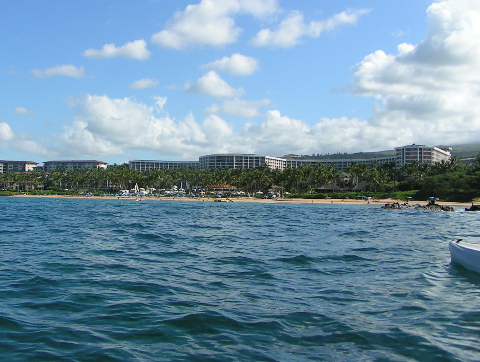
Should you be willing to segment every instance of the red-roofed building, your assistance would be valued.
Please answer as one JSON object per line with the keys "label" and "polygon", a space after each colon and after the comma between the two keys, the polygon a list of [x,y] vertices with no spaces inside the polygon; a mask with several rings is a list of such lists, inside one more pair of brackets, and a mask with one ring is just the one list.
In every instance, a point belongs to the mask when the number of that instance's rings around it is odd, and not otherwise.
{"label": "red-roofed building", "polygon": [[37,167],[38,163],[30,161],[14,161],[0,160],[0,173],[9,172],[27,172],[34,171]]}

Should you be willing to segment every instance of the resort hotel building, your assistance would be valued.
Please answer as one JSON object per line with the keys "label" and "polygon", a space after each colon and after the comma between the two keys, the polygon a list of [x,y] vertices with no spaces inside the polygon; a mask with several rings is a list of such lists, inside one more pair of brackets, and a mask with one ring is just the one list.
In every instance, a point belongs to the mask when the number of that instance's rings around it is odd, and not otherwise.
{"label": "resort hotel building", "polygon": [[272,169],[284,170],[286,166],[286,159],[268,156],[262,156],[251,154],[215,154],[211,155],[201,156],[199,159],[200,169],[223,168],[234,168],[232,169],[240,168],[244,169],[255,168],[266,165]]}
{"label": "resort hotel building", "polygon": [[106,168],[108,164],[106,162],[94,160],[73,160],[67,161],[49,161],[45,162],[43,167],[45,172],[50,172],[54,170],[62,168],[67,170],[86,169],[91,169]]}
{"label": "resort hotel building", "polygon": [[36,170],[38,163],[30,161],[12,161],[0,160],[0,173],[9,172],[30,172]]}
{"label": "resort hotel building", "polygon": [[293,158],[286,158],[286,168],[297,168],[303,165],[313,165],[322,164],[326,166],[333,165],[337,170],[344,171],[347,169],[350,164],[357,164],[359,163],[364,164],[371,165],[375,163],[382,164],[395,163],[396,159],[394,155],[391,157],[386,157],[366,159],[342,159],[328,160],[324,159],[318,160],[313,160]]}
{"label": "resort hotel building", "polygon": [[147,171],[153,169],[170,169],[191,168],[199,168],[199,161],[165,161],[143,160],[134,160],[129,162],[129,168],[142,172]]}
{"label": "resort hotel building", "polygon": [[267,156],[263,156],[252,154],[215,154],[200,156],[198,161],[159,161],[137,160],[129,162],[129,167],[138,171],[146,171],[152,169],[196,167],[201,169],[224,168],[239,168],[248,169],[266,165],[272,169],[283,170],[287,168],[297,168],[303,165],[313,165],[322,164],[327,166],[332,165],[338,170],[345,171],[349,165],[358,163],[370,165],[375,163],[380,164],[394,163],[398,169],[414,161],[432,163],[444,161],[448,161],[451,157],[450,151],[434,147],[430,147],[422,145],[409,145],[395,148],[395,154],[391,156],[360,159],[306,159],[295,156],[289,155],[282,158]]}
{"label": "resort hotel building", "polygon": [[441,149],[437,147],[430,147],[422,145],[414,145],[399,147],[395,148],[396,153],[395,160],[397,168],[400,168],[406,165],[410,164],[414,162],[423,163],[435,163],[450,160],[451,156],[450,149],[448,150]]}
{"label": "resort hotel building", "polygon": [[[273,169],[283,170],[287,168],[297,168],[303,165],[313,165],[322,164],[327,166],[332,164],[337,170],[345,171],[349,165],[360,163],[370,165],[375,163],[380,164],[394,163],[398,169],[415,161],[421,163],[433,163],[445,161],[449,161],[451,157],[450,149],[445,149],[416,144],[395,148],[395,153],[391,156],[360,159],[306,159],[299,156],[289,155],[281,158],[251,154],[215,154],[200,156],[198,161],[171,161],[139,160],[129,161],[129,168],[142,172],[154,169],[169,169],[192,168],[208,169],[217,168],[250,169],[265,165]],[[50,161],[44,162],[43,171],[48,172],[62,168],[67,170],[107,168],[107,162],[95,160],[65,160],[61,161]],[[27,172],[41,169],[36,162],[26,161],[0,161],[0,173],[9,172]]]}

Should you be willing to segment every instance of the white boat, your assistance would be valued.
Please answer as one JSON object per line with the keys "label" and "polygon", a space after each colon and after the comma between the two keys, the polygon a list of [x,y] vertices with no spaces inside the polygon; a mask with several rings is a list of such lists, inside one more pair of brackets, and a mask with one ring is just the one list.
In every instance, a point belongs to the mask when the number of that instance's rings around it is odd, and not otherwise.
{"label": "white boat", "polygon": [[449,247],[451,258],[452,263],[460,265],[467,269],[475,272],[480,273],[480,244],[476,244],[468,243],[461,241],[461,239],[449,241]]}

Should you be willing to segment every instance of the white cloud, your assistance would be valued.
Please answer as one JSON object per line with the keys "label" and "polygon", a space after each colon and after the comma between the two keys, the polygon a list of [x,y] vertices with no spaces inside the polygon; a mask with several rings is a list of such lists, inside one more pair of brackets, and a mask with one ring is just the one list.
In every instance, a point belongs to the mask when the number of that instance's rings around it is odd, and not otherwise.
{"label": "white cloud", "polygon": [[150,57],[150,53],[146,46],[146,41],[142,39],[126,43],[118,48],[113,44],[105,44],[102,48],[98,50],[94,49],[88,49],[84,51],[84,56],[91,58],[100,59],[104,59],[116,57],[124,57],[131,58],[139,60],[145,60]]}
{"label": "white cloud", "polygon": [[28,109],[24,107],[17,107],[14,109],[15,113],[19,114],[28,115],[33,115],[36,113],[32,110]]}
{"label": "white cloud", "polygon": [[0,123],[0,146],[9,149],[15,150],[24,153],[35,154],[43,156],[50,156],[54,154],[49,151],[37,142],[34,137],[25,133],[15,134],[7,123]]}
{"label": "white cloud", "polygon": [[246,125],[239,135],[238,139],[243,140],[241,144],[235,143],[235,139],[231,141],[229,148],[234,148],[243,152],[253,152],[264,155],[281,156],[290,153],[302,154],[325,153],[369,151],[376,151],[393,148],[410,142],[405,135],[393,132],[390,124],[372,126],[369,121],[346,117],[336,118],[323,118],[314,125],[307,125],[304,121],[284,116],[277,110],[272,110],[267,112],[262,123],[258,124],[251,123]]}
{"label": "white cloud", "polygon": [[260,18],[276,13],[279,9],[276,0],[265,0],[261,1],[249,0],[203,0],[199,3],[194,5],[188,5],[184,11],[177,11],[174,16],[173,20],[168,23],[166,28],[152,36],[152,42],[163,47],[168,47],[176,49],[182,49],[192,45],[204,45],[221,46],[236,42],[242,30],[235,23],[233,16],[241,13],[251,15]]}
{"label": "white cloud", "polygon": [[14,137],[9,143],[9,148],[16,150],[23,153],[34,154],[45,157],[51,157],[56,155],[56,153],[46,148],[37,141],[34,136],[26,134],[19,134]]}
{"label": "white cloud", "polygon": [[1,123],[0,124],[0,141],[4,142],[13,139],[14,135],[10,127],[7,123],[3,122]]}
{"label": "white cloud", "polygon": [[255,117],[260,115],[259,111],[259,107],[267,106],[272,102],[268,99],[264,99],[259,101],[248,101],[236,98],[230,100],[226,100],[220,105],[214,104],[205,110],[207,113],[216,114],[227,114],[242,117],[246,117],[250,118]]}
{"label": "white cloud", "polygon": [[419,45],[399,44],[397,55],[390,55],[380,50],[367,56],[353,68],[355,79],[350,91],[360,95],[376,97],[381,103],[370,120],[370,126],[378,130],[386,130],[389,126],[392,133],[397,135],[397,140],[402,140],[406,143],[447,144],[478,141],[480,129],[480,105],[478,101],[480,89],[480,3],[476,0],[449,0],[434,3],[428,8],[429,26],[427,37]]}
{"label": "white cloud", "polygon": [[193,93],[197,93],[213,97],[229,98],[237,97],[244,93],[242,88],[236,89],[232,87],[225,81],[214,71],[210,71],[196,81],[196,83],[192,85],[188,84],[185,87],[185,91]]}
{"label": "white cloud", "polygon": [[[243,152],[279,156],[290,152],[305,153],[323,152],[342,143],[342,151],[353,147],[350,139],[361,132],[365,132],[367,125],[357,120],[342,119],[338,120],[322,120],[318,125],[311,127],[304,122],[281,115],[279,111],[268,111],[260,124],[249,123],[239,131],[234,131],[233,127],[217,115],[209,115],[201,123],[196,121],[192,114],[187,115],[183,120],[177,121],[169,117],[157,116],[157,105],[149,106],[129,98],[113,99],[106,96],[87,95],[76,100],[82,116],[78,116],[59,138],[61,149],[58,151],[65,155],[89,157],[97,157],[139,150],[153,152],[168,156],[194,160],[204,154],[223,152]],[[163,107],[165,99],[161,99]]]}
{"label": "white cloud", "polygon": [[158,80],[154,79],[143,78],[133,82],[130,86],[131,89],[141,89],[152,88],[158,86],[159,83]]}
{"label": "white cloud", "polygon": [[260,30],[257,34],[251,41],[254,46],[261,47],[273,47],[288,48],[297,45],[305,37],[317,38],[325,31],[330,31],[342,25],[351,25],[356,23],[360,17],[370,12],[366,9],[354,10],[349,8],[349,10],[339,13],[328,19],[323,21],[313,21],[305,23],[303,12],[295,11],[291,12],[274,30],[268,28]]}
{"label": "white cloud", "polygon": [[74,121],[72,126],[65,127],[65,132],[58,137],[61,145],[60,153],[72,157],[99,157],[109,155],[113,155],[122,154],[123,152],[121,147],[101,137],[94,134],[88,127],[88,123],[80,120]]}
{"label": "white cloud", "polygon": [[234,152],[253,153],[276,156],[292,153],[306,154],[328,152],[378,151],[387,145],[394,147],[400,144],[407,144],[407,136],[394,133],[389,123],[372,125],[367,121],[346,118],[330,119],[321,119],[317,124],[310,126],[303,121],[285,116],[276,110],[267,111],[260,123],[247,123],[240,131],[235,131],[233,126],[217,115],[209,115],[201,122],[196,121],[193,115],[189,114],[182,120],[176,120],[167,116],[160,116],[165,105],[166,98],[155,99],[155,103],[150,107],[131,98],[115,99],[104,96],[86,95],[76,100],[80,110],[72,125],[65,128],[65,132],[58,137],[59,145],[57,153],[74,157],[101,157],[138,151],[147,151],[167,157],[196,160],[201,155],[212,153]]}
{"label": "white cloud", "polygon": [[183,121],[176,121],[169,117],[162,117],[157,115],[158,107],[165,104],[166,98],[156,99],[155,105],[150,107],[142,103],[137,102],[130,98],[114,99],[104,96],[86,95],[76,100],[80,115],[74,120],[72,125],[65,128],[65,132],[58,137],[62,154],[76,156],[97,157],[123,153],[128,150],[141,150],[154,152],[181,158],[198,159],[198,155],[224,149],[224,144],[229,145],[222,138],[231,139],[233,132],[230,126],[218,116],[212,115],[207,117],[201,125],[195,121],[193,115],[188,115]]}
{"label": "white cloud", "polygon": [[153,97],[153,98],[155,101],[155,106],[157,107],[157,111],[161,111],[163,110],[165,105],[167,101],[167,98],[165,97]]}
{"label": "white cloud", "polygon": [[201,66],[201,68],[206,69],[214,69],[226,72],[233,75],[246,76],[251,75],[257,71],[259,67],[258,62],[255,58],[246,56],[236,53],[229,57],[223,57],[223,58],[207,64]]}
{"label": "white cloud", "polygon": [[85,75],[85,70],[83,66],[79,67],[69,64],[71,65],[62,65],[50,68],[44,70],[36,69],[32,70],[31,72],[35,77],[40,78],[49,78],[57,75],[78,78],[83,78]]}

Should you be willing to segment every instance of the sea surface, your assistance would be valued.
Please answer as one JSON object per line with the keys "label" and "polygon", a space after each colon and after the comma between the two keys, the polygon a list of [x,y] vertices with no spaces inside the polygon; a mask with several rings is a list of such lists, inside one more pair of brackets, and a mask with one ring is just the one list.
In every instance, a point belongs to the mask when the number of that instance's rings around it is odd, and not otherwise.
{"label": "sea surface", "polygon": [[388,361],[480,361],[480,276],[450,264],[448,241],[455,237],[479,242],[480,212],[437,212],[417,210],[382,210],[378,204],[361,205],[262,203],[227,203],[174,201],[22,198],[0,197],[0,360],[11,361]]}

